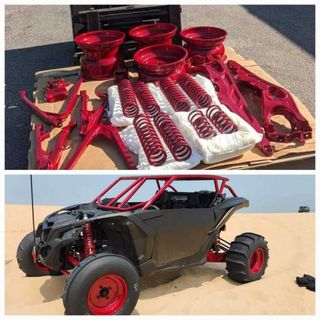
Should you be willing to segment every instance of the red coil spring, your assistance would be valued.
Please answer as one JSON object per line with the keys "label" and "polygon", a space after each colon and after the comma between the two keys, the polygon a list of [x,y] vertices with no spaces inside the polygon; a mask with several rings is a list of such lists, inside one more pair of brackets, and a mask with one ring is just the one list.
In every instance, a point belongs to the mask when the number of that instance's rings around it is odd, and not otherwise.
{"label": "red coil spring", "polygon": [[229,134],[230,133],[236,132],[238,129],[236,125],[220,107],[216,105],[213,105],[207,109],[206,114],[207,117],[211,122],[219,131],[221,133]]}
{"label": "red coil spring", "polygon": [[196,105],[200,108],[204,108],[208,107],[212,104],[212,100],[211,97],[201,86],[191,75],[187,74],[184,74],[178,78],[178,83]]}
{"label": "red coil spring", "polygon": [[90,255],[95,255],[96,251],[95,246],[93,234],[92,227],[90,223],[88,223],[84,226],[83,233],[84,249],[85,253],[85,257],[92,256]]}
{"label": "red coil spring", "polygon": [[164,112],[160,112],[154,119],[154,123],[172,154],[176,161],[183,161],[189,158],[192,152],[190,147],[187,142],[178,129],[168,114]]}
{"label": "red coil spring", "polygon": [[175,83],[170,77],[166,77],[168,78],[163,78],[159,83],[161,89],[167,99],[170,103],[174,110],[178,112],[181,111],[190,111],[190,106],[189,102],[185,96],[179,88]]}
{"label": "red coil spring", "polygon": [[203,113],[199,110],[194,110],[189,114],[188,119],[189,121],[192,125],[200,138],[208,138],[216,135],[217,133],[216,131],[209,122]]}
{"label": "red coil spring", "polygon": [[118,82],[118,88],[123,114],[127,117],[132,118],[136,116],[139,112],[139,108],[134,91],[132,84],[129,79],[123,79]]}
{"label": "red coil spring", "polygon": [[143,114],[138,114],[140,115],[136,116],[133,122],[136,131],[144,151],[147,157],[150,164],[154,166],[159,166],[163,164],[167,159],[167,155],[157,134],[150,120],[147,115]]}
{"label": "red coil spring", "polygon": [[144,82],[140,81],[137,81],[134,87],[136,94],[137,97],[139,102],[145,113],[147,113],[150,117],[154,117],[156,115],[160,112],[160,108],[158,104],[152,95],[152,94],[147,86]]}

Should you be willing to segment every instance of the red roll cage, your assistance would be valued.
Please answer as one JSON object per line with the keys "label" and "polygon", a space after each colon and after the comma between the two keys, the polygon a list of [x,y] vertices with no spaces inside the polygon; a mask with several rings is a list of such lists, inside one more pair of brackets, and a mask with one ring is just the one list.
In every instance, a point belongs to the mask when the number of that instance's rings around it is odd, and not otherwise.
{"label": "red roll cage", "polygon": [[[178,191],[171,185],[174,181],[201,180],[213,180],[216,194],[218,195],[222,194],[225,188],[235,197],[237,196],[232,187],[227,184],[228,178],[214,175],[199,175],[188,174],[184,175],[169,175],[143,176],[120,177],[112,183],[96,197],[92,201],[97,202],[99,207],[106,209],[118,211],[128,211],[140,208],[144,210],[148,209],[160,196],[167,188],[171,188],[174,192]],[[145,201],[129,206],[128,207],[128,202],[133,196],[143,185],[147,180],[155,180],[158,188],[158,191],[152,197],[150,200]],[[106,204],[102,204],[101,198],[122,180],[133,180],[133,182],[126,188],[120,192],[117,196],[113,198]],[[123,197],[124,197],[122,201],[118,203],[116,202]],[[159,181],[164,181],[164,184],[161,186]]]}

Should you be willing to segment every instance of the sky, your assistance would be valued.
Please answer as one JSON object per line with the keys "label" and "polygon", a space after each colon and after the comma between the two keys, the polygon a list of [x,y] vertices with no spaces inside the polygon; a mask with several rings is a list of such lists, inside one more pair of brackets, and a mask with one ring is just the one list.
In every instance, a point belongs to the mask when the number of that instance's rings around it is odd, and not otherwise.
{"label": "sky", "polygon": [[[315,211],[315,179],[314,175],[263,175],[256,174],[244,175],[230,175],[224,175],[230,179],[229,184],[232,186],[239,196],[247,198],[250,202],[249,208],[242,209],[241,212],[297,212],[299,207],[303,205],[309,206],[311,211]],[[119,176],[117,175],[57,175],[33,175],[34,201],[36,205],[51,205],[62,206],[80,203],[89,202]],[[30,191],[30,175],[6,175],[5,180],[5,200],[6,204],[31,204]],[[209,190],[211,187],[210,182],[189,182],[182,185],[181,181],[177,186],[178,191],[184,191]],[[146,197],[150,197],[155,193],[155,189],[150,186],[146,185],[139,196]],[[114,191],[118,192],[119,188]]]}

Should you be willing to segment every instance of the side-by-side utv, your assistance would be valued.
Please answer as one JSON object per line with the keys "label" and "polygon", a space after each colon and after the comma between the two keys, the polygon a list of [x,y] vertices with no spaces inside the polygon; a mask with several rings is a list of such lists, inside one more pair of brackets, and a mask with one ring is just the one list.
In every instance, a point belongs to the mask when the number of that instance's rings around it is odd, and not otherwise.
{"label": "side-by-side utv", "polygon": [[[237,196],[225,177],[210,175],[188,175],[128,177],[120,177],[89,203],[70,206],[48,215],[35,231],[25,236],[18,247],[17,258],[20,269],[28,276],[67,274],[63,298],[66,315],[96,315],[129,314],[133,311],[139,297],[139,278],[146,276],[203,264],[207,262],[225,262],[228,276],[235,281],[244,283],[260,279],[264,273],[268,262],[268,247],[263,237],[254,233],[247,232],[237,236],[233,242],[229,243],[221,238],[221,232],[232,215],[239,209],[249,205],[248,200]],[[185,192],[178,192],[178,186],[191,180],[192,190]],[[203,191],[197,189],[199,182],[204,180],[211,184],[211,189]],[[144,200],[136,198],[140,194]]]}

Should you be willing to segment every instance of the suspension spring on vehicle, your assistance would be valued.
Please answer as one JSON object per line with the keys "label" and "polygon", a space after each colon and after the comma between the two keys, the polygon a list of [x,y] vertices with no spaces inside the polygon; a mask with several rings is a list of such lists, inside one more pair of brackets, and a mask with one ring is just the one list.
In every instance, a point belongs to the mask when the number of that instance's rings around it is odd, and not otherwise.
{"label": "suspension spring on vehicle", "polygon": [[187,74],[184,74],[178,78],[178,82],[181,87],[188,95],[191,99],[197,106],[199,108],[204,108],[208,107],[212,104],[212,100],[211,97],[201,86],[191,75],[186,73]]}
{"label": "suspension spring on vehicle", "polygon": [[83,237],[84,245],[85,257],[92,256],[90,255],[95,255],[96,251],[95,246],[93,233],[91,224],[89,223],[88,223],[84,226],[83,231]]}
{"label": "suspension spring on vehicle", "polygon": [[134,87],[136,95],[141,106],[145,113],[151,117],[153,117],[159,113],[160,111],[160,107],[154,98],[150,90],[144,82],[140,81],[139,81],[135,83]]}
{"label": "suspension spring on vehicle", "polygon": [[217,135],[217,132],[209,122],[203,113],[199,110],[194,110],[189,114],[188,119],[189,121],[197,133],[200,138],[208,138]]}
{"label": "suspension spring on vehicle", "polygon": [[136,116],[133,122],[136,131],[139,139],[148,160],[151,165],[155,166],[159,166],[163,164],[167,159],[167,155],[161,142],[150,120],[147,115],[143,114],[138,114],[140,115]]}
{"label": "suspension spring on vehicle", "polygon": [[207,117],[211,122],[219,131],[221,133],[229,134],[230,133],[236,132],[238,129],[236,125],[222,109],[217,105],[212,105],[207,109],[206,114]]}
{"label": "suspension spring on vehicle", "polygon": [[123,112],[124,115],[129,118],[134,118],[139,112],[139,107],[136,98],[132,83],[127,79],[123,79],[118,82],[118,90],[120,98],[122,108]]}
{"label": "suspension spring on vehicle", "polygon": [[173,121],[168,114],[164,112],[160,112],[154,119],[154,123],[157,129],[171,152],[173,156],[176,161],[183,161],[189,158],[192,152],[189,145],[178,129]]}
{"label": "suspension spring on vehicle", "polygon": [[183,111],[190,111],[191,106],[190,106],[189,102],[185,96],[179,88],[175,83],[170,77],[166,77],[159,81],[159,85],[162,91],[169,102],[173,108],[176,112]]}

